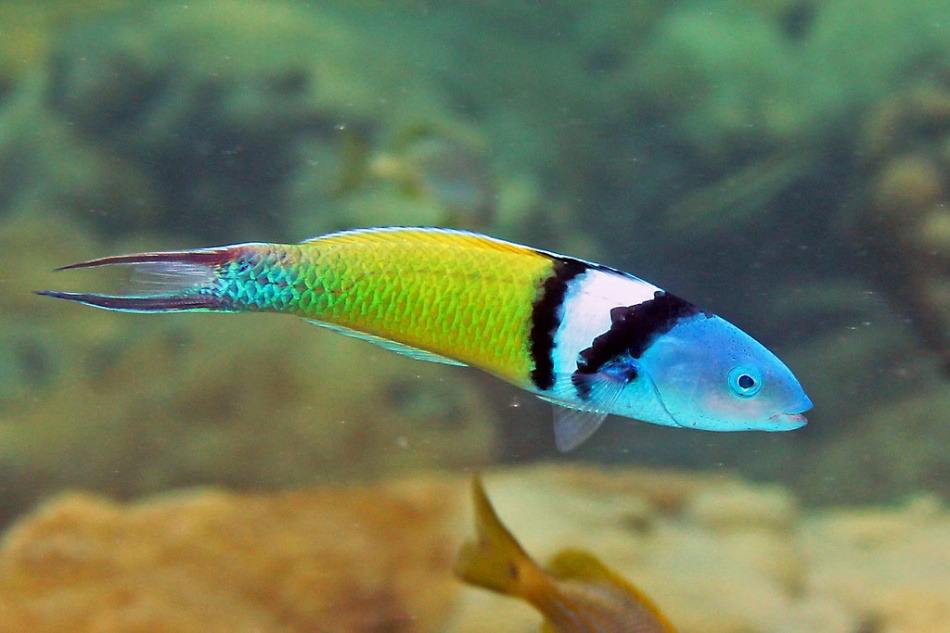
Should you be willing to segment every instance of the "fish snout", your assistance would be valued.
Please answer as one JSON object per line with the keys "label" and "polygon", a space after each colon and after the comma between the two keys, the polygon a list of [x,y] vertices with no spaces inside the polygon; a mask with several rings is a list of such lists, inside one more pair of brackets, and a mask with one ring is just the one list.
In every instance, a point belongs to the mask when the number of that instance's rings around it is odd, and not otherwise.
{"label": "fish snout", "polygon": [[782,413],[770,416],[769,421],[774,430],[793,430],[801,427],[807,424],[807,420],[805,416],[799,413],[795,414]]}
{"label": "fish snout", "polygon": [[807,425],[807,420],[803,413],[811,409],[813,405],[810,399],[803,394],[802,399],[797,406],[790,408],[790,412],[779,413],[769,417],[768,419],[770,423],[775,430],[793,430],[801,427]]}

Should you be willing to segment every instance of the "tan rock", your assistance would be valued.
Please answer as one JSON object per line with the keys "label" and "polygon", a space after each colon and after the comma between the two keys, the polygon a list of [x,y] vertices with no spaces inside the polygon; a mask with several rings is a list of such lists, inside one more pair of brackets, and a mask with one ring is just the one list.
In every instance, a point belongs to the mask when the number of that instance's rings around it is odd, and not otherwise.
{"label": "tan rock", "polygon": [[[8,530],[0,547],[0,633],[27,631],[67,633],[183,632],[438,631],[448,633],[536,631],[541,617],[523,602],[463,586],[454,580],[449,569],[458,546],[472,531],[466,477],[416,476],[394,484],[253,495],[200,490],[123,505],[95,496],[72,493],[55,498]],[[542,562],[564,547],[586,548],[650,596],[682,633],[858,633],[871,624],[884,633],[938,633],[950,618],[950,514],[939,499],[922,494],[901,507],[804,511],[783,489],[744,484],[731,476],[553,465],[485,472],[485,487],[501,518],[532,556]]]}
{"label": "tan rock", "polygon": [[777,486],[754,486],[737,482],[733,482],[723,485],[709,486],[696,494],[690,501],[685,510],[686,514],[699,524],[713,529],[764,528],[784,529],[790,527],[797,518],[797,504],[789,491]]}
{"label": "tan rock", "polygon": [[805,520],[800,530],[799,549],[809,570],[808,593],[834,597],[864,620],[881,623],[880,630],[891,632],[930,631],[944,630],[950,616],[950,514],[936,501],[928,496],[912,500],[905,508],[887,509],[882,508],[819,513]]}
{"label": "tan rock", "polygon": [[376,489],[325,490],[271,495],[238,495],[210,490],[164,496],[125,506],[92,495],[68,494],[52,500],[5,535],[0,555],[0,632],[96,632],[101,633],[157,631],[193,632],[376,631],[434,631],[442,620],[458,587],[447,579],[456,544],[454,516],[464,495],[452,484],[434,482]]}
{"label": "tan rock", "polygon": [[944,196],[943,177],[938,164],[929,157],[923,155],[909,154],[894,158],[880,174],[872,196],[872,206],[882,222],[892,224],[898,230],[910,223],[924,211],[939,203]]}

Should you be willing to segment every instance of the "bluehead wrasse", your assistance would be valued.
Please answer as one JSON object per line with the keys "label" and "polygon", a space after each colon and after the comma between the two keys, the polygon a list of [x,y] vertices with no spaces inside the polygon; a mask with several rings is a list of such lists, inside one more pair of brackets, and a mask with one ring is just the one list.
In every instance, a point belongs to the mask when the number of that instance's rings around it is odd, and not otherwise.
{"label": "bluehead wrasse", "polygon": [[555,404],[555,441],[560,451],[572,450],[594,433],[608,413],[666,426],[722,431],[758,430],[785,431],[804,426],[811,403],[791,371],[770,351],[727,321],[637,277],[600,265],[469,232],[430,228],[375,228],[334,233],[295,244],[251,243],[187,251],[152,252],[103,258],[65,266],[61,270],[120,265],[132,266],[134,287],[125,295],[41,291],[37,293],[110,310],[134,312],[168,312],[183,311],[288,313],[419,359],[477,367]]}
{"label": "bluehead wrasse", "polygon": [[501,522],[487,497],[479,477],[475,475],[472,484],[477,539],[462,545],[453,570],[462,582],[528,601],[546,618],[541,631],[553,633],[617,633],[634,631],[638,633],[675,633],[675,629],[649,597],[622,577],[609,569],[597,558],[582,550],[568,549],[557,554],[545,569],[541,568],[523,549]]}

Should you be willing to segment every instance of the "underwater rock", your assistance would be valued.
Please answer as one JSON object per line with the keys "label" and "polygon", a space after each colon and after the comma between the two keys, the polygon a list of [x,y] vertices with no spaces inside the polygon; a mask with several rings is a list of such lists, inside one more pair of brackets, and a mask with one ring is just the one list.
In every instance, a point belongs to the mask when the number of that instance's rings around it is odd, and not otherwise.
{"label": "underwater rock", "polygon": [[[806,0],[781,0],[774,2],[739,2],[732,0],[716,0],[698,5],[673,6],[661,19],[639,56],[642,79],[639,97],[667,115],[678,136],[707,160],[721,160],[795,142],[807,155],[817,143],[824,143],[856,108],[885,96],[903,79],[914,60],[936,58],[950,50],[950,38],[938,24],[945,7],[930,0],[912,0],[896,5],[888,0],[839,0],[817,3]],[[857,10],[863,15],[860,21],[853,20]]]}
{"label": "underwater rock", "polygon": [[810,570],[805,589],[809,593],[833,596],[865,622],[872,622],[880,630],[908,633],[926,633],[944,631],[950,619],[950,516],[941,502],[923,494],[902,507],[888,509],[842,510],[818,512],[805,523],[799,533],[799,548]]}
{"label": "underwater rock", "polygon": [[728,484],[718,487],[709,486],[691,499],[684,513],[699,524],[709,528],[726,530],[740,526],[747,528],[770,528],[778,530],[790,527],[799,518],[795,500],[788,491],[778,486],[754,488],[748,485]]}
{"label": "underwater rock", "polygon": [[[0,185],[0,212],[42,213],[48,209],[79,217],[114,237],[141,230],[225,242],[252,238],[292,240],[365,224],[466,224],[470,215],[479,224],[494,219],[497,188],[516,188],[526,180],[519,173],[506,174],[498,187],[481,128],[462,143],[458,132],[475,130],[453,108],[431,60],[448,58],[446,38],[419,36],[427,28],[412,21],[412,9],[394,9],[409,21],[381,21],[344,3],[312,6],[268,0],[200,0],[184,5],[130,3],[114,0],[97,8],[36,9],[37,28],[42,27],[42,50],[18,83],[11,84],[7,107],[0,114]],[[423,196],[402,196],[397,187],[375,189],[367,196],[349,195],[352,145],[366,143],[368,155],[384,152],[385,140],[420,127],[451,132],[432,150],[404,157]],[[4,87],[0,56],[0,92]],[[55,33],[47,18],[61,27]]]}
{"label": "underwater rock", "polygon": [[[451,576],[452,559],[472,528],[468,477],[418,473],[383,483],[266,494],[236,494],[202,488],[121,504],[88,494],[68,493],[52,498],[6,531],[0,544],[0,631],[97,631],[107,633],[148,630],[203,631],[443,631],[450,633],[535,631],[541,618],[524,603],[460,585]],[[725,473],[546,465],[493,471],[484,476],[486,490],[503,522],[539,561],[566,547],[586,548],[649,595],[682,633],[855,633],[871,630],[917,633],[942,632],[950,612],[950,513],[942,502],[924,493],[899,506],[788,510],[796,500],[781,488],[755,486]],[[709,523],[694,510],[717,499],[738,512],[732,520]],[[746,502],[759,510],[742,512]]]}
{"label": "underwater rock", "polygon": [[804,486],[816,499],[837,504],[899,498],[911,491],[923,488],[948,497],[950,493],[947,477],[948,459],[946,447],[950,444],[950,426],[946,422],[950,405],[950,386],[931,370],[929,375],[921,375],[917,384],[912,384],[915,390],[865,415],[860,422],[825,441],[820,451],[816,451],[806,463],[811,472],[803,476],[811,480]]}
{"label": "underwater rock", "polygon": [[80,23],[61,38],[51,59],[45,103],[93,142],[139,167],[156,186],[161,198],[161,212],[131,226],[126,218],[113,216],[110,229],[149,228],[170,225],[197,235],[222,239],[240,229],[274,232],[283,209],[282,186],[303,161],[297,152],[303,139],[317,139],[333,147],[338,141],[337,127],[348,115],[324,106],[315,92],[327,90],[321,73],[333,57],[318,65],[312,63],[320,48],[315,42],[347,37],[346,26],[328,17],[320,21],[310,12],[290,4],[257,0],[230,0],[226,2],[195,2],[185,6],[163,4],[116,19]]}
{"label": "underwater rock", "polygon": [[0,106],[0,217],[27,216],[35,221],[53,225],[59,223],[97,225],[108,225],[111,218],[120,217],[124,226],[143,221],[157,211],[156,193],[152,185],[136,167],[105,149],[86,142],[75,128],[41,106],[45,84],[42,74],[28,74]]}
{"label": "underwater rock", "polygon": [[[903,507],[798,510],[794,496],[779,487],[763,488],[721,473],[689,473],[617,468],[604,470],[548,466],[496,472],[485,477],[485,488],[500,517],[525,548],[542,561],[563,547],[580,547],[590,551],[621,575],[641,588],[682,633],[858,633],[872,628],[882,631],[937,631],[950,606],[950,568],[945,553],[950,551],[950,513],[942,503],[926,495]],[[540,618],[526,605],[481,591],[466,589],[447,631],[451,633],[533,630]],[[733,519],[709,525],[693,508],[710,505],[714,499],[737,511]],[[675,502],[659,507],[654,499],[673,498]],[[675,494],[650,497],[666,487]]]}
{"label": "underwater rock", "polygon": [[4,25],[5,36],[0,41],[0,91],[4,90],[19,77],[45,62],[55,31],[68,23],[125,9],[132,4],[131,0],[82,0],[67,2],[48,2],[6,3],[0,4],[0,24]]}
{"label": "underwater rock", "polygon": [[238,495],[208,489],[163,496],[122,506],[101,497],[71,492],[52,499],[4,535],[0,550],[0,631],[7,633],[27,631],[64,633],[95,630],[104,633],[144,631],[209,632],[421,632],[438,630],[458,588],[448,579],[457,539],[453,519],[463,498],[461,487],[435,480],[371,489],[353,488],[261,495]]}
{"label": "underwater rock", "polygon": [[792,135],[800,135],[815,115],[811,104],[803,101],[800,89],[802,72],[797,50],[782,32],[779,21],[752,7],[730,6],[714,12],[704,5],[685,5],[669,12],[657,25],[639,56],[640,84],[639,97],[668,120],[679,138],[687,143],[695,154],[710,162],[720,161],[771,147]]}
{"label": "underwater rock", "polygon": [[884,99],[868,113],[863,123],[860,150],[863,158],[862,181],[867,183],[855,222],[871,240],[872,245],[878,257],[904,273],[896,276],[886,269],[881,271],[879,282],[912,316],[918,335],[937,355],[950,372],[950,295],[947,291],[950,280],[950,161],[943,151],[950,142],[950,68],[944,66],[928,77],[915,80],[910,86]]}

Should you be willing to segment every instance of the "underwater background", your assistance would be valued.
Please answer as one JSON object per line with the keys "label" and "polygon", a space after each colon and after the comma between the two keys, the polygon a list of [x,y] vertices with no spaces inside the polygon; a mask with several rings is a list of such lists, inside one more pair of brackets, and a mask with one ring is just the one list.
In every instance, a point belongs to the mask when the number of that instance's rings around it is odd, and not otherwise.
{"label": "underwater background", "polygon": [[[950,4],[945,0],[646,0],[549,1],[351,0],[0,1],[0,522],[0,631],[536,631],[541,617],[522,604],[462,586],[450,574],[455,548],[469,533],[467,474],[480,469],[503,521],[539,557],[568,545],[588,549],[647,592],[681,631],[895,633],[946,631],[950,617],[950,127]],[[587,445],[565,456],[554,448],[549,405],[477,371],[417,362],[282,316],[120,315],[36,297],[34,289],[108,287],[108,274],[51,272],[57,267],[101,255],[254,241],[293,242],[336,230],[382,225],[434,225],[473,230],[626,270],[719,314],[767,345],[790,366],[815,404],[806,427],[789,433],[715,433],[666,428],[611,417]]]}

